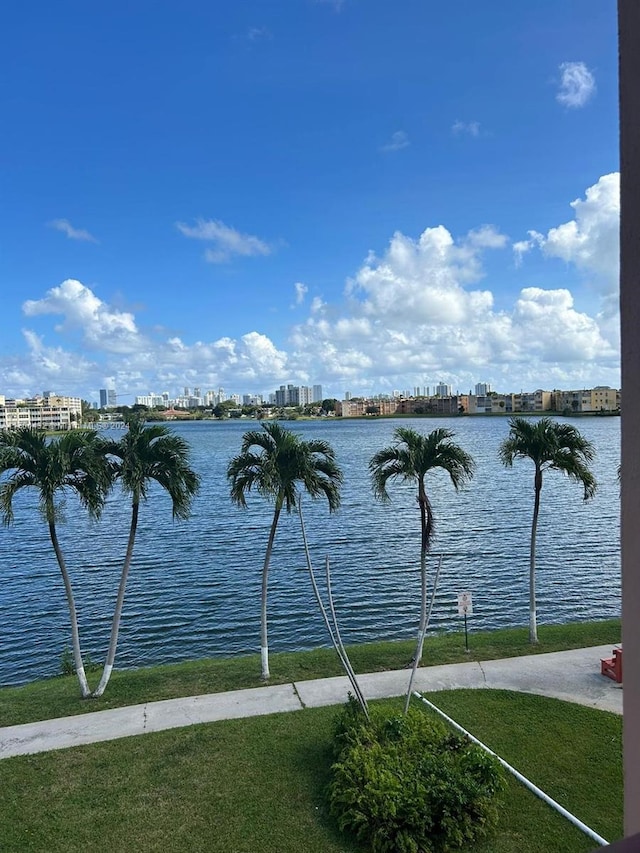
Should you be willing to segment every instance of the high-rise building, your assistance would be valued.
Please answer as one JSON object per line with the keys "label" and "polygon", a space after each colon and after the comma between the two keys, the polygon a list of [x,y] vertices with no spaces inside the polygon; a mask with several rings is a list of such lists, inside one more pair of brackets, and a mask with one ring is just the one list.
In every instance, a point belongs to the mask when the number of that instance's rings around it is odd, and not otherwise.
{"label": "high-rise building", "polygon": [[435,387],[435,396],[440,397],[450,397],[452,392],[452,386],[441,382]]}
{"label": "high-rise building", "polygon": [[115,407],[117,404],[117,397],[115,389],[107,389],[107,407]]}
{"label": "high-rise building", "polygon": [[100,404],[100,408],[102,408],[103,409],[107,407],[107,390],[105,389],[100,389],[99,392]]}
{"label": "high-rise building", "polygon": [[322,385],[318,384],[313,385],[312,402],[321,402],[323,398]]}
{"label": "high-rise building", "polygon": [[492,391],[490,383],[476,383],[475,388],[475,396],[485,396]]}

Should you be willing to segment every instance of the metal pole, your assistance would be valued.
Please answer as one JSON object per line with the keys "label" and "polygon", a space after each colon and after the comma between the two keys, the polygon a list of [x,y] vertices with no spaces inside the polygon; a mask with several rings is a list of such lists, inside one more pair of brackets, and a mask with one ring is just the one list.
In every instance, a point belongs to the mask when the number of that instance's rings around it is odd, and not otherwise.
{"label": "metal pole", "polygon": [[608,842],[549,796],[487,746],[475,737],[417,691],[413,694],[444,719],[453,727],[498,760],[503,767],[537,796],[553,808],[594,841],[602,846],[607,846]]}
{"label": "metal pole", "polygon": [[466,652],[469,652],[468,638],[467,625],[467,614],[466,609],[465,607],[464,617],[464,621],[465,641],[465,648]]}

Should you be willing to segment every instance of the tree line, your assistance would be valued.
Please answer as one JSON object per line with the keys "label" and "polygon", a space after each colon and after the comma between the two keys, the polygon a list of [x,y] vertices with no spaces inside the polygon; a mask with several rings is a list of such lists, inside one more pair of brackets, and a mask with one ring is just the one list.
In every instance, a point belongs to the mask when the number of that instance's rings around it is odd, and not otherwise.
{"label": "tree line", "polygon": [[[90,430],[76,430],[50,440],[41,432],[27,427],[0,433],[0,514],[5,525],[13,523],[13,498],[22,488],[35,488],[61,575],[70,617],[73,660],[83,698],[102,696],[113,670],[127,582],[132,562],[140,509],[153,482],[170,494],[173,518],[187,519],[199,487],[199,477],[189,464],[190,445],[164,425],[146,424],[141,417],[133,417],[118,442]],[[270,677],[267,609],[269,569],[281,513],[298,510],[309,571],[316,588],[306,542],[301,500],[306,493],[311,499],[325,499],[330,513],[339,509],[343,474],[330,443],[319,439],[306,440],[274,420],[244,434],[238,455],[230,460],[226,471],[231,500],[243,509],[252,490],[274,505],[262,566],[260,622],[261,675],[266,681]],[[117,486],[131,499],[131,518],[110,633],[109,646],[98,686],[91,690],[85,672],[72,585],[57,533],[57,524],[63,520],[61,497],[72,492],[92,518],[99,519],[110,491]],[[435,512],[427,486],[428,472],[444,469],[456,491],[471,483],[475,469],[474,458],[455,442],[453,431],[438,428],[426,434],[401,426],[394,431],[392,444],[375,453],[368,464],[373,496],[383,502],[390,502],[389,485],[398,480],[415,485],[420,525],[420,614],[417,646],[413,661],[414,669],[419,665],[428,621],[428,592],[427,559],[435,531]],[[597,484],[590,468],[596,451],[575,427],[544,417],[536,421],[515,416],[509,420],[509,432],[498,452],[503,465],[511,467],[516,460],[528,459],[534,464],[534,502],[530,536],[529,575],[529,642],[537,643],[537,622],[535,588],[536,538],[544,473],[555,469],[582,486],[585,501],[594,496]]]}

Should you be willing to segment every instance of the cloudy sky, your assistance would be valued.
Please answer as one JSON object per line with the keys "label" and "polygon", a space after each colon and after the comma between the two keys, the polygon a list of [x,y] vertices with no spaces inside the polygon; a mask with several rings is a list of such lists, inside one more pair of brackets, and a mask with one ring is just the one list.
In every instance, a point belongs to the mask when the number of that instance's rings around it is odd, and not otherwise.
{"label": "cloudy sky", "polygon": [[390,392],[444,381],[464,392],[481,380],[502,391],[619,385],[617,279],[618,177],[615,4],[613,0],[455,1],[446,4],[412,0],[254,0],[222,4],[199,0],[96,3],[35,0],[6,7],[2,28],[3,131],[0,137],[0,306],[0,395],[21,396],[48,389],[96,400],[99,387],[115,386],[122,403],[148,391],[178,393],[185,385],[236,393],[266,393],[283,383],[322,384],[326,394]]}

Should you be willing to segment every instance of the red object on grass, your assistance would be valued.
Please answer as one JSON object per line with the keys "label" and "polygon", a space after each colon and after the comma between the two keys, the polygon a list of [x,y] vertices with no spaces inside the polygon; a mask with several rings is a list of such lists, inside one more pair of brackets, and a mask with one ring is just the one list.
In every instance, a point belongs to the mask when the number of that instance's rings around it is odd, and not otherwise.
{"label": "red object on grass", "polygon": [[613,648],[613,658],[601,659],[601,674],[613,679],[617,683],[622,683],[623,678],[622,663],[622,648]]}

